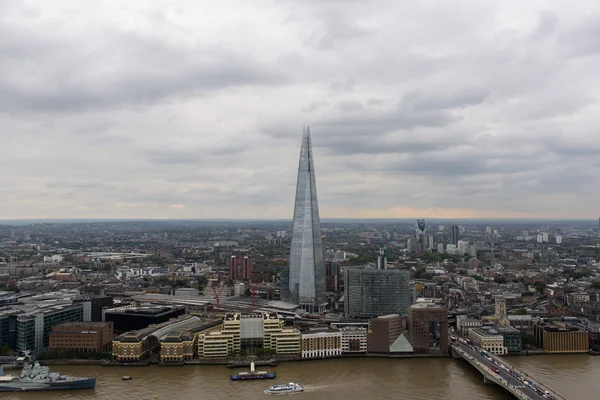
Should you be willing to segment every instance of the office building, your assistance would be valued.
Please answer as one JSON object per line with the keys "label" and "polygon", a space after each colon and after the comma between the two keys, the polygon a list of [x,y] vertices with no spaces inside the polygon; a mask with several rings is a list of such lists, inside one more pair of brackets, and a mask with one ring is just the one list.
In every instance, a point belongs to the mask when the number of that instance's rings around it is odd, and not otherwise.
{"label": "office building", "polygon": [[341,332],[337,329],[333,329],[328,327],[314,326],[308,326],[300,328],[302,344],[301,347],[301,357],[305,359],[308,358],[322,358],[338,356],[342,354],[341,337]]}
{"label": "office building", "polygon": [[367,331],[369,324],[366,322],[340,322],[332,323],[331,327],[338,329],[341,333],[341,342],[342,354],[359,354],[367,352]]}
{"label": "office building", "polygon": [[444,244],[442,243],[438,243],[437,248],[437,252],[440,253],[444,253]]}
{"label": "office building", "polygon": [[299,305],[310,312],[317,312],[324,309],[326,305],[325,288],[325,277],[323,265],[323,254],[315,175],[310,130],[306,128],[303,135],[299,162],[290,252],[289,269],[282,269],[281,280],[281,299]]}
{"label": "office building", "polygon": [[504,346],[504,337],[496,330],[492,328],[483,328],[473,328],[469,330],[469,337],[473,342],[476,345],[489,352],[493,354],[502,355],[506,353],[506,350]]}
{"label": "office building", "polygon": [[448,351],[448,312],[446,308],[440,305],[432,303],[419,303],[414,305],[410,306],[408,314],[408,325],[410,337],[413,349],[415,355],[445,355]]}
{"label": "office building", "polygon": [[73,354],[100,353],[108,353],[112,351],[113,331],[113,326],[112,322],[70,322],[53,326],[49,335],[49,351],[57,350],[73,351]]}
{"label": "office building", "polygon": [[299,330],[295,328],[282,328],[280,331],[272,333],[271,338],[271,349],[275,351],[275,354],[282,356],[297,356],[301,350],[301,334]]}
{"label": "office building", "polygon": [[497,332],[503,336],[505,350],[507,354],[511,354],[520,353],[522,348],[522,337],[521,333],[518,329],[508,326],[495,326],[494,328]]}
{"label": "office building", "polygon": [[89,302],[91,306],[90,315],[89,319],[84,317],[84,320],[88,320],[94,322],[102,322],[102,312],[104,308],[109,308],[113,307],[113,297],[109,296],[104,296],[88,294],[84,294],[75,297],[73,301],[75,303],[84,303]]}
{"label": "office building", "polygon": [[562,237],[561,235],[557,235],[555,236],[556,244],[562,244]]}
{"label": "office building", "polygon": [[41,353],[48,349],[49,343],[49,336],[52,326],[67,322],[82,322],[84,319],[84,305],[89,310],[89,303],[83,304],[70,304],[35,305],[31,310],[18,315],[16,323],[17,342],[16,346],[19,353],[27,350],[32,351],[35,355]]}
{"label": "office building", "polygon": [[153,324],[158,324],[166,322],[185,313],[185,308],[182,306],[172,306],[155,305],[151,306],[142,306],[136,307],[128,306],[104,310],[104,321],[113,321],[115,332],[122,332],[139,330],[147,327]]}
{"label": "office building", "polygon": [[458,248],[458,253],[459,255],[463,255],[467,253],[467,249],[468,243],[464,241],[460,240],[459,239],[457,250]]}
{"label": "office building", "polygon": [[458,247],[459,235],[459,229],[458,225],[454,224],[451,226],[450,239],[450,244],[454,245],[454,246]]}
{"label": "office building", "polygon": [[552,324],[539,324],[534,326],[534,333],[537,342],[537,346],[546,352],[553,353],[587,353],[589,350],[589,341],[588,332],[573,326],[567,326],[565,323],[555,322]]}
{"label": "office building", "polygon": [[480,327],[482,326],[482,322],[480,319],[470,318],[466,315],[458,315],[456,319],[457,320],[456,325],[457,323],[457,331],[463,336],[468,336],[469,329]]}
{"label": "office building", "polygon": [[153,353],[159,353],[161,362],[180,362],[194,357],[197,353],[196,348],[190,347],[190,343],[197,342],[201,336],[221,327],[221,319],[183,316],[178,318],[138,330],[124,333],[113,340],[112,347],[113,360],[121,362],[138,362],[147,358]]}
{"label": "office building", "polygon": [[344,291],[344,310],[347,318],[369,318],[382,315],[393,314],[401,314],[406,315],[411,302],[410,283],[410,275],[408,271],[353,268],[347,268],[344,273],[344,280],[345,284]]}
{"label": "office building", "polygon": [[377,269],[380,270],[386,270],[387,268],[387,262],[386,249],[383,248],[379,250],[379,254],[377,260]]}
{"label": "office building", "polygon": [[390,346],[400,335],[404,329],[402,318],[397,314],[390,314],[370,319],[369,321],[367,333],[367,353],[377,355],[390,355]]}

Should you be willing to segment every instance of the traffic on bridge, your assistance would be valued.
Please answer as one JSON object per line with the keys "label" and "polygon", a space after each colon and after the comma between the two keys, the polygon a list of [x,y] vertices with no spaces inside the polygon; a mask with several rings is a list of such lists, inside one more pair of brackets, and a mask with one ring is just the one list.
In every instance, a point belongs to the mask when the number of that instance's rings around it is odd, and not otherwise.
{"label": "traffic on bridge", "polygon": [[533,379],[504,360],[482,349],[474,344],[468,339],[451,337],[451,346],[455,352],[483,373],[485,378],[487,372],[489,379],[498,384],[521,399],[532,400],[552,399],[555,400],[566,400],[554,391]]}

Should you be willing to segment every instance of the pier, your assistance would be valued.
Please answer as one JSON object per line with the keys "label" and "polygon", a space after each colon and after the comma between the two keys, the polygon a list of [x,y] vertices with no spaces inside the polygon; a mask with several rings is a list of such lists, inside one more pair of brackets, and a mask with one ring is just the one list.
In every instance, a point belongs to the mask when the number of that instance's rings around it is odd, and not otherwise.
{"label": "pier", "polygon": [[503,388],[521,400],[543,400],[547,399],[560,400],[567,400],[555,391],[530,376],[505,360],[472,344],[467,344],[459,342],[453,342],[451,345],[452,356],[455,358],[461,358],[465,360],[475,368],[483,375],[484,383],[489,384],[495,384]]}

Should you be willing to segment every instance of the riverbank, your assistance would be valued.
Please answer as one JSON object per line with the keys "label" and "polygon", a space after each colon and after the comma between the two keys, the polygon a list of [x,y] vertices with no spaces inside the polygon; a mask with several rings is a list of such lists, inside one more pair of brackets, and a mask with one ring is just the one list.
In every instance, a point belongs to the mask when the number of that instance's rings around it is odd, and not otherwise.
{"label": "riverbank", "polygon": [[[181,363],[162,363],[154,361],[147,361],[131,363],[103,360],[75,359],[57,359],[41,360],[40,362],[45,365],[97,365],[109,367],[113,366],[118,367],[145,367],[150,365],[169,366],[199,365],[206,366],[211,365],[226,366],[229,368],[249,368],[252,362],[257,366],[276,367],[279,363],[300,362],[317,361],[339,359],[352,359],[356,358],[371,359],[416,359],[447,358],[451,356],[447,355],[397,355],[391,356],[387,355],[347,354],[346,355],[312,358],[282,357],[276,357],[266,360],[247,359],[243,360],[237,359],[233,360],[227,359],[202,360],[200,359],[188,360]],[[528,350],[517,353],[513,353],[502,355],[502,357],[535,356],[572,355],[584,354],[593,355],[593,354],[577,352],[565,353],[551,353],[540,350]],[[4,369],[17,368],[11,365],[5,365]]]}

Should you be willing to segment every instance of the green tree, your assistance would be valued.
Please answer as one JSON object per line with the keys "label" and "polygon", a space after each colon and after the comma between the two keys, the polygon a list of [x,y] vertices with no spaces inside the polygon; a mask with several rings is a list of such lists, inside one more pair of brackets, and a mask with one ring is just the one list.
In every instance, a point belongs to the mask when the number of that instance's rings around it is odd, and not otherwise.
{"label": "green tree", "polygon": [[535,286],[536,290],[539,294],[543,295],[545,294],[546,284],[543,282],[540,281],[536,282],[534,286]]}
{"label": "green tree", "polygon": [[591,287],[594,289],[600,289],[600,281],[593,281]]}
{"label": "green tree", "polygon": [[515,310],[514,314],[517,315],[527,315],[527,311],[523,308],[518,308],[520,309]]}

